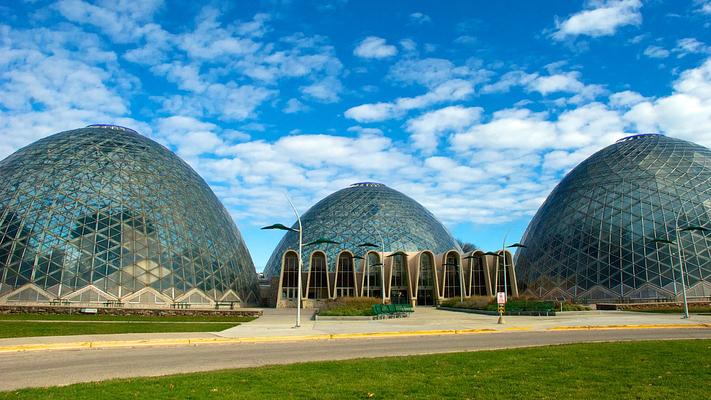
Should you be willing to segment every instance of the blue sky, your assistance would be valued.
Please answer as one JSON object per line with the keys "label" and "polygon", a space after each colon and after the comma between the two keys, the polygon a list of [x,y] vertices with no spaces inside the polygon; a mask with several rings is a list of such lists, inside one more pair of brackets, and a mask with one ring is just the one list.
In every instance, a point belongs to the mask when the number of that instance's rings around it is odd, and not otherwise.
{"label": "blue sky", "polygon": [[287,192],[302,211],[332,192],[358,181],[378,181],[401,191],[427,206],[457,237],[489,249],[499,246],[508,232],[510,242],[518,240],[535,211],[562,176],[586,157],[627,134],[655,131],[711,146],[711,1],[448,1],[211,1],[2,1],[0,6],[0,158],[48,134],[96,123],[113,123],[128,126],[164,144],[190,163],[208,182],[232,214],[260,271],[281,235],[258,230],[263,224],[294,221],[283,194]]}

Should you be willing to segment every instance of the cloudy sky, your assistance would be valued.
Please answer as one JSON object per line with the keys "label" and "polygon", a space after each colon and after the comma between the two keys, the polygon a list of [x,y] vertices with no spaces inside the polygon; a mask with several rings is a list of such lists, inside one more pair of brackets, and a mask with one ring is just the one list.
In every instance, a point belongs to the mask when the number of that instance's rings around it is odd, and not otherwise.
{"label": "cloudy sky", "polygon": [[294,221],[284,196],[287,192],[302,211],[330,193],[358,181],[379,181],[403,192],[427,206],[458,237],[489,249],[499,246],[505,234],[517,241],[532,216],[561,176],[590,154],[628,134],[653,131],[711,146],[711,0],[529,1],[224,1],[201,2],[172,0],[42,1],[0,0],[0,158],[46,135],[95,123],[114,123],[130,127],[170,147],[202,175],[232,213],[260,271],[281,234],[258,230],[262,224]]}

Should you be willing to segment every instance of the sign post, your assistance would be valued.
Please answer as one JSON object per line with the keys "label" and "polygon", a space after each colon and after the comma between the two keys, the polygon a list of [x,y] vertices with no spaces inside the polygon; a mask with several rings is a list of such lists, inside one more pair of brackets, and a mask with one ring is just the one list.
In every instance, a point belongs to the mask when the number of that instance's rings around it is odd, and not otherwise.
{"label": "sign post", "polygon": [[497,323],[499,324],[503,324],[504,322],[503,315],[505,311],[505,306],[507,301],[507,297],[506,292],[497,292],[497,298],[498,308],[499,318]]}

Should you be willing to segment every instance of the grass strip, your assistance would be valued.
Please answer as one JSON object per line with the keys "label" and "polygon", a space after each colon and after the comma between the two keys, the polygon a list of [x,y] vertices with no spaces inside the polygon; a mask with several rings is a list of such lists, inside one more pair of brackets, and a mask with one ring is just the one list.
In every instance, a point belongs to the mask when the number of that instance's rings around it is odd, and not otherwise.
{"label": "grass strip", "polygon": [[121,323],[79,322],[57,322],[49,323],[43,322],[7,321],[0,323],[0,338],[11,338],[24,337],[47,336],[87,335],[98,334],[141,333],[186,332],[214,332],[224,330],[240,324],[231,322],[221,323],[163,323],[143,322]]}
{"label": "grass strip", "polygon": [[319,362],[168,376],[156,378],[126,379],[61,387],[22,390],[0,393],[0,399],[148,399],[399,399],[440,399],[444,398],[475,399],[708,399],[710,391],[711,362],[708,356],[711,352],[711,340],[687,340],[581,344],[505,350],[328,362]]}
{"label": "grass strip", "polygon": [[248,322],[254,320],[256,317],[236,316],[208,315],[174,316],[170,315],[162,316],[130,315],[108,315],[98,314],[94,315],[78,314],[52,314],[30,313],[23,313],[19,314],[0,314],[0,320],[38,320],[77,321],[144,321],[148,322],[152,321],[171,322]]}

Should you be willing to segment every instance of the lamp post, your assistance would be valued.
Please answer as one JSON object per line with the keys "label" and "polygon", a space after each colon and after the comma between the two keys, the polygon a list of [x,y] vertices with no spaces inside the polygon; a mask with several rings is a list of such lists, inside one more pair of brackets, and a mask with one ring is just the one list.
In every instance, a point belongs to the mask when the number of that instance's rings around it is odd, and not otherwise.
{"label": "lamp post", "polygon": [[[504,275],[505,291],[506,293],[507,276],[506,263],[506,259],[505,252],[503,252],[504,262]],[[526,248],[528,247],[518,242],[507,246],[504,247],[506,248]],[[513,264],[513,259],[512,262]]]}
{"label": "lamp post", "polygon": [[[355,272],[356,269],[355,266],[356,261],[354,260],[365,260],[365,258],[360,256],[355,255],[351,255],[350,257],[353,263],[353,271]],[[355,284],[355,285],[357,289],[357,281],[356,279]],[[338,276],[336,279],[336,283],[338,283]],[[360,297],[358,294],[357,297]],[[357,290],[356,291],[356,293],[358,293]]]}
{"label": "lamp post", "polygon": [[[382,304],[385,304],[385,291],[384,268],[384,256],[385,248],[384,239],[382,235],[375,225],[372,225],[373,229],[378,235],[381,241],[381,262],[379,263],[381,268],[381,284]],[[379,247],[372,243],[367,242],[357,246],[361,247]],[[379,266],[377,264],[370,266]]]}
{"label": "lamp post", "polygon": [[[368,297],[370,297],[370,289],[369,285],[370,281],[370,267],[381,265],[380,266],[384,265],[381,263],[377,263],[373,265],[369,264],[368,250],[366,249],[365,257],[367,281],[366,282],[366,292]],[[375,244],[369,242],[365,242],[357,245],[357,247],[374,248],[378,248],[379,246]],[[384,296],[383,298],[383,304],[384,302]],[[382,287],[382,282],[381,285]]]}
{"label": "lamp post", "polygon": [[[679,244],[679,235],[677,232],[677,244],[667,239],[657,238],[650,240],[651,243],[660,244],[664,244],[673,246],[676,245],[679,259],[679,266],[681,274],[682,286],[683,299],[684,309],[682,318],[689,318],[687,301],[682,262],[681,253],[681,248]],[[672,273],[674,270],[672,262]],[[674,284],[676,290],[676,281]]]}
{"label": "lamp post", "polygon": [[298,225],[299,226],[298,230],[293,228],[288,227],[281,224],[275,224],[260,228],[263,229],[272,230],[272,229],[289,231],[298,233],[299,237],[298,271],[297,280],[297,309],[296,326],[297,328],[301,326],[301,309],[302,301],[301,303],[302,289],[302,273],[303,263],[302,258],[303,242],[302,244],[303,236],[303,230],[300,216],[289,197],[285,195],[297,219]]}
{"label": "lamp post", "polygon": [[[683,308],[683,314],[682,318],[687,319],[689,318],[688,303],[686,289],[684,258],[682,256],[683,248],[681,245],[681,232],[709,232],[711,229],[700,226],[690,226],[682,228],[675,227],[676,235],[676,243],[670,240],[661,238],[655,238],[650,240],[650,243],[672,245],[670,246],[676,245],[679,262],[680,275],[682,286]],[[672,271],[674,270],[672,264]]]}

